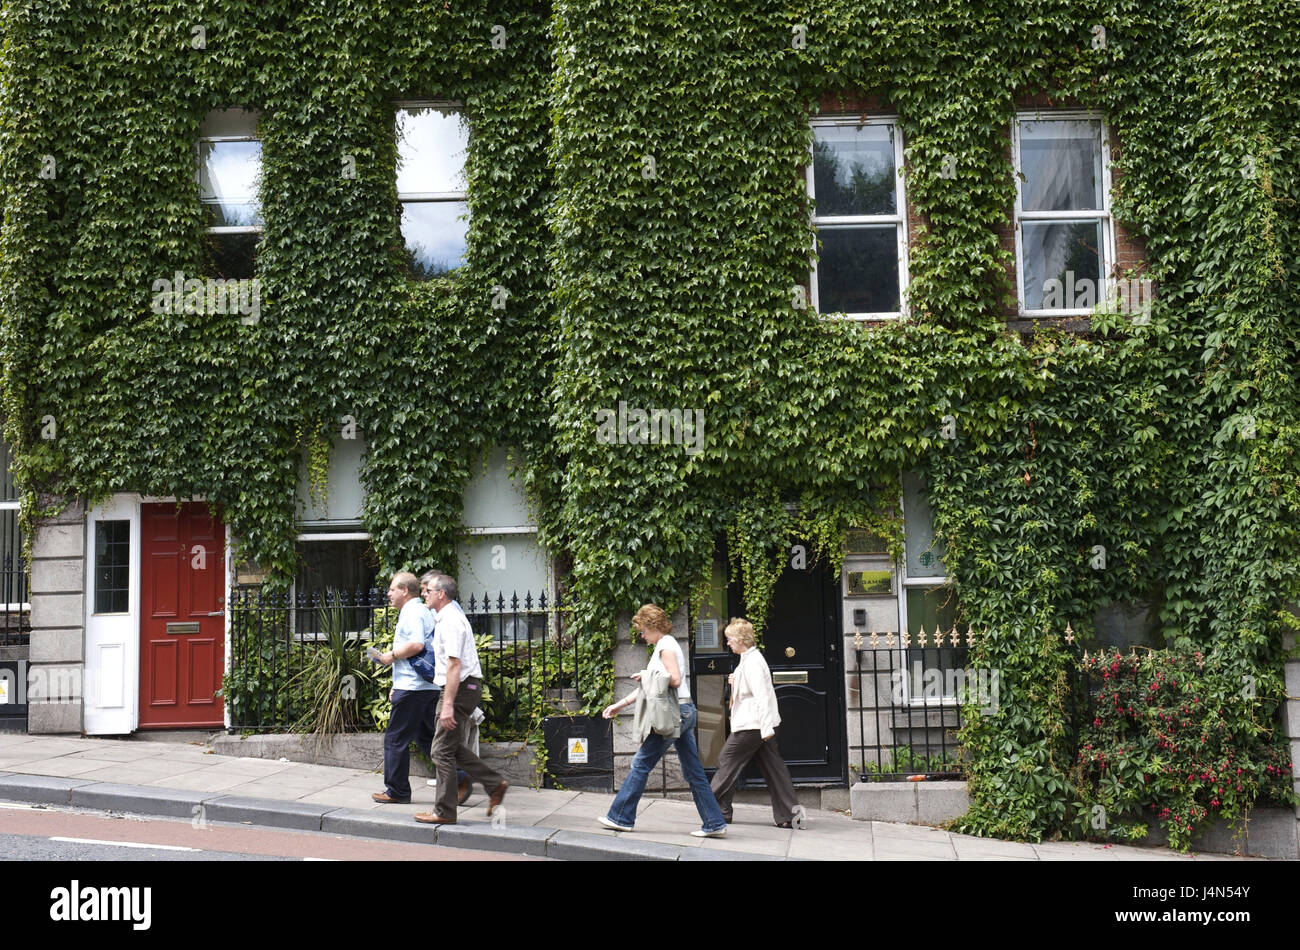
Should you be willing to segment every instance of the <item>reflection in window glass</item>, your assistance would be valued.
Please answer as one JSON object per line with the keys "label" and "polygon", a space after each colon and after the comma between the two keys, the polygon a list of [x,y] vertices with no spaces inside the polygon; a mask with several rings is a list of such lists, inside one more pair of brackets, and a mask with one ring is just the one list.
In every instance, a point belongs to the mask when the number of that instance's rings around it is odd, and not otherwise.
{"label": "reflection in window glass", "polygon": [[465,164],[468,142],[468,129],[463,115],[457,107],[418,105],[398,109],[396,115],[398,147],[397,188],[401,209],[401,225],[410,276],[419,280],[443,275],[460,266],[464,260],[468,233]]}
{"label": "reflection in window glass", "polygon": [[857,128],[850,126],[817,127],[814,148],[814,182],[817,216],[896,214],[896,180],[894,162],[893,129],[883,125],[870,125]]}
{"label": "reflection in window glass", "polygon": [[130,522],[126,520],[96,521],[95,544],[95,574],[94,613],[125,613],[129,611],[130,575]]}
{"label": "reflection in window glass", "polygon": [[898,315],[902,312],[903,258],[903,231],[901,181],[898,175],[897,132],[893,123],[884,120],[860,124],[856,121],[824,120],[813,123],[814,141],[809,187],[814,209],[813,224],[817,233],[813,295],[819,314],[841,313],[857,317]]}
{"label": "reflection in window glass", "polygon": [[943,563],[944,549],[941,543],[936,542],[932,511],[928,499],[925,480],[916,472],[905,472],[903,478],[904,500],[904,521],[907,577],[911,578],[922,577],[940,578],[946,576],[946,569]]}
{"label": "reflection in window glass", "polygon": [[1022,241],[1025,306],[1030,309],[1091,309],[1104,299],[1100,251],[1101,222],[1093,220],[1077,222],[1022,222]]}
{"label": "reflection in window glass", "polygon": [[200,141],[200,197],[208,214],[207,226],[212,227],[226,227],[233,226],[256,227],[261,225],[257,186],[261,163],[261,143],[256,141],[205,141]]}
{"label": "reflection in window glass", "polygon": [[1112,249],[1104,174],[1105,130],[1101,120],[1084,118],[1043,119],[1036,117],[1018,117],[1015,137],[1020,175],[1016,212],[1019,289],[1022,311],[1029,312],[1085,314],[1106,301]]}
{"label": "reflection in window glass", "polygon": [[1101,127],[1098,121],[1022,121],[1020,128],[1022,187],[1022,210],[1029,211],[1102,210],[1102,175]]}
{"label": "reflection in window glass", "polygon": [[464,193],[466,186],[464,169],[468,140],[468,129],[458,109],[428,106],[399,109],[397,113],[397,128],[399,143],[397,191],[403,197],[419,193]]}
{"label": "reflection in window glass", "polygon": [[461,265],[467,248],[468,204],[464,201],[448,202],[404,202],[402,210],[402,228],[411,275],[419,280],[448,273]]}
{"label": "reflection in window glass", "polygon": [[[956,593],[950,585],[933,587],[911,587],[906,590],[907,625],[914,646],[906,651],[910,695],[913,701],[924,700],[951,699],[960,695],[966,678],[964,668],[966,660],[965,635],[967,626],[956,623]],[[921,631],[926,635],[927,647],[918,647]],[[958,636],[957,645],[952,645],[951,634],[955,628]],[[942,645],[935,642],[936,630],[943,635]]]}

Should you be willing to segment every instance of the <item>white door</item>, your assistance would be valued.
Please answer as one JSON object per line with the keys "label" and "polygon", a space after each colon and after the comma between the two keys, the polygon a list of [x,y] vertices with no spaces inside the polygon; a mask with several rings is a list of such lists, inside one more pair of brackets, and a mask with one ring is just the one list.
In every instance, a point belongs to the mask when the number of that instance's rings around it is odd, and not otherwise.
{"label": "white door", "polygon": [[84,728],[87,735],[130,734],[138,724],[140,553],[140,512],[138,495],[119,495],[90,511],[87,518],[87,557],[85,649],[86,693],[84,703]]}

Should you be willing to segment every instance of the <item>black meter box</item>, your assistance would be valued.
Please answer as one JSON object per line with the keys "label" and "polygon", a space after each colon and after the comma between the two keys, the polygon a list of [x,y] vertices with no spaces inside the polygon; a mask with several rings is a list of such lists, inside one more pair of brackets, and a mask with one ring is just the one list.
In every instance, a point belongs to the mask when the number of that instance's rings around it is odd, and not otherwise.
{"label": "black meter box", "polygon": [[548,760],[542,787],[608,792],[613,792],[613,722],[599,717],[573,716],[552,716],[543,721],[543,731]]}

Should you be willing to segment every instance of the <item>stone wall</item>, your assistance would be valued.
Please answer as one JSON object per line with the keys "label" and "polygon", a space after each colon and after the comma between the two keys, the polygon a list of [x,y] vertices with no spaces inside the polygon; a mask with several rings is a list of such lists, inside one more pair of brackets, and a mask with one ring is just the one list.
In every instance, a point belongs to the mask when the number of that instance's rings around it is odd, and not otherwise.
{"label": "stone wall", "polygon": [[[28,733],[34,734],[82,733],[83,725],[86,562],[85,508],[78,501],[36,527],[30,568],[31,614]],[[41,497],[42,506],[50,505],[53,499]]]}

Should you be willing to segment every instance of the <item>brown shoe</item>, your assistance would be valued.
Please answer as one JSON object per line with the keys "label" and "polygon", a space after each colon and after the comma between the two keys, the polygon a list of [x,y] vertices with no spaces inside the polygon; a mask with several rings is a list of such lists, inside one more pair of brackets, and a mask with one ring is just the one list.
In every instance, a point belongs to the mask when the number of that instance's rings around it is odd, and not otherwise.
{"label": "brown shoe", "polygon": [[389,804],[407,804],[411,802],[409,798],[404,799],[391,797],[386,792],[372,793],[372,800],[378,803]]}
{"label": "brown shoe", "polygon": [[472,785],[471,780],[467,779],[458,785],[458,805],[464,805],[470,796],[472,791]]}
{"label": "brown shoe", "polygon": [[456,818],[447,818],[441,817],[433,813],[416,813],[413,817],[417,822],[429,824],[436,824],[440,825],[447,824],[457,824]]}
{"label": "brown shoe", "polygon": [[501,802],[508,787],[508,782],[502,781],[496,788],[491,791],[489,798],[489,804],[486,814],[491,817],[493,811]]}

